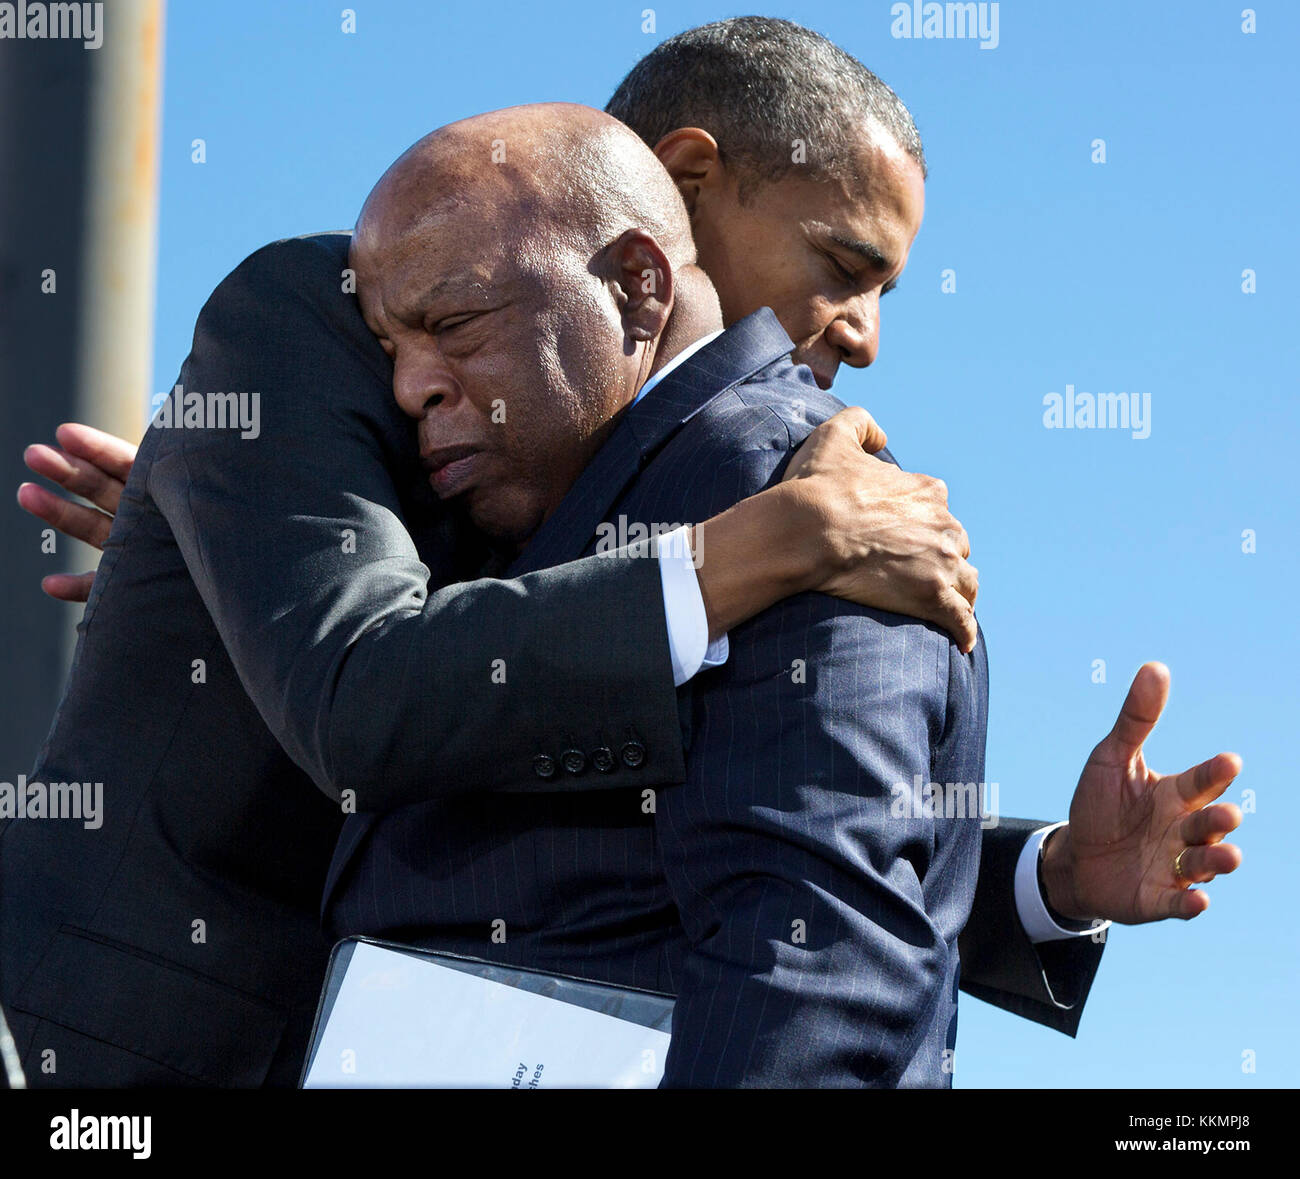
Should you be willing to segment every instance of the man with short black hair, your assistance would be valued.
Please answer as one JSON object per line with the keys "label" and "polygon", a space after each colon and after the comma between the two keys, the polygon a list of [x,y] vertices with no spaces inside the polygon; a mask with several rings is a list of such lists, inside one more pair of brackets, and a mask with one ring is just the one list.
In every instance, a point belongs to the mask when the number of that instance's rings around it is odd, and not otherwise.
{"label": "man with short black hair", "polygon": [[[727,324],[770,306],[795,344],[791,358],[810,367],[820,387],[828,390],[841,363],[863,368],[875,361],[880,341],[880,300],[896,287],[906,259],[897,242],[909,233],[907,208],[918,199],[927,171],[921,139],[911,114],[893,90],[855,58],[814,31],[782,19],[747,16],[705,24],[668,38],[635,64],[605,108],[636,131],[674,176],[689,211],[700,264],[714,282]],[[962,989],[1018,1014],[1074,1035],[1103,950],[1106,921],[1132,923],[1198,915],[1209,903],[1204,893],[1186,886],[1236,869],[1241,854],[1222,840],[1242,819],[1232,804],[1208,805],[1226,789],[1240,762],[1228,754],[1203,765],[1209,785],[1181,798],[1174,777],[1144,776],[1130,762],[1164,705],[1169,673],[1157,664],[1140,669],[1126,704],[1143,718],[1131,728],[1122,720],[1089,760],[1072,801],[1068,825],[1005,817],[984,834],[979,891],[962,943]]]}

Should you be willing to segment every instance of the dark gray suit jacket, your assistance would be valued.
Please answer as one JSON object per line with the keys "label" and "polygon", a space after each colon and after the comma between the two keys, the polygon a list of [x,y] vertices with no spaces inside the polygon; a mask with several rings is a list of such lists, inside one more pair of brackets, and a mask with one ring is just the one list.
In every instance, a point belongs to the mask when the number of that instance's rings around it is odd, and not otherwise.
{"label": "dark gray suit jacket", "polygon": [[[412,427],[390,396],[391,368],[342,286],[348,236],[326,235],[278,243],[257,252],[220,285],[202,312],[180,382],[187,393],[260,393],[257,438],[222,428],[151,428],[142,443],[87,605],[70,680],[32,775],[41,782],[102,781],[103,827],[47,818],[7,821],[0,832],[0,990],[33,1085],[209,1084],[236,1086],[296,1083],[328,951],[318,920],[322,884],[347,803],[381,807],[534,777],[534,754],[566,736],[590,749],[609,731],[641,750],[640,778],[651,783],[680,777],[682,761],[658,570],[647,560],[593,560],[508,582],[450,584],[460,575],[453,533],[421,473]],[[605,637],[598,656],[587,642],[592,628]]]}

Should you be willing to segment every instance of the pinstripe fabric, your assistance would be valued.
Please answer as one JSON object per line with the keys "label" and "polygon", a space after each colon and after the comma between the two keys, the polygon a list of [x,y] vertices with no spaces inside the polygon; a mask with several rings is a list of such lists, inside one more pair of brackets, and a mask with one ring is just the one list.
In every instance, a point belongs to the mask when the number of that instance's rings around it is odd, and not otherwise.
{"label": "pinstripe fabric", "polygon": [[[616,983],[671,991],[678,995],[666,1085],[946,1085],[955,1036],[959,938],[974,896],[980,844],[978,818],[937,816],[913,805],[912,783],[982,782],[988,687],[983,642],[966,658],[935,627],[809,593],[787,600],[731,633],[731,659],[679,691],[688,773],[683,783],[642,792],[629,771],[607,790],[514,796],[507,806],[472,798],[403,808],[356,828],[326,914],[333,934],[367,933]],[[687,360],[630,411],[510,573],[545,567],[592,551],[603,521],[664,525],[700,521],[776,480],[797,442],[840,406],[787,358],[791,344],[770,312],[762,310]]]}

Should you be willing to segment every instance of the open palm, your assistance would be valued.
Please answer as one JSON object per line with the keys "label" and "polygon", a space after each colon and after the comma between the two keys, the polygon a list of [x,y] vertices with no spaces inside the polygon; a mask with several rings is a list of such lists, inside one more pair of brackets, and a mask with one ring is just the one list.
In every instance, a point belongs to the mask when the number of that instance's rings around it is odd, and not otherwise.
{"label": "open palm", "polygon": [[[1178,774],[1162,775],[1148,768],[1141,749],[1169,699],[1169,670],[1157,662],[1139,668],[1113,730],[1095,747],[1084,768],[1071,803],[1067,838],[1069,871],[1057,889],[1062,911],[1066,916],[1099,917],[1130,924],[1172,918],[1193,918],[1207,908],[1210,900],[1203,890],[1188,890],[1188,884],[1206,882],[1236,869],[1242,860],[1239,848],[1221,841],[1242,822],[1240,809],[1231,803],[1215,803],[1241,771],[1241,758],[1224,752]],[[1175,874],[1175,860],[1181,852],[1181,878]]]}

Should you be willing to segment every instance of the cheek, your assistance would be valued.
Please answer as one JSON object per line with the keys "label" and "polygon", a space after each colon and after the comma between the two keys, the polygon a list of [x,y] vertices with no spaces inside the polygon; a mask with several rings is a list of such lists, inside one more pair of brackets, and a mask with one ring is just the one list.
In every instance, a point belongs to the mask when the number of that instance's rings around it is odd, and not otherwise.
{"label": "cheek", "polygon": [[505,442],[512,416],[517,414],[522,399],[527,393],[527,384],[519,379],[519,370],[512,356],[482,355],[469,360],[461,366],[456,374],[467,406],[467,417],[475,419],[473,428],[498,448]]}
{"label": "cheek", "polygon": [[837,317],[837,310],[836,306],[822,299],[815,299],[805,306],[805,318],[801,326],[801,333],[793,338],[803,343],[810,344],[817,343]]}
{"label": "cheek", "polygon": [[529,326],[528,348],[514,352],[507,363],[482,385],[483,394],[475,398],[500,459],[500,477],[515,488],[548,486],[557,467],[563,465],[566,447],[571,447],[576,430],[575,419],[582,404],[571,385],[571,363],[561,354],[560,343],[544,321]]}
{"label": "cheek", "polygon": [[[799,341],[822,330],[817,324],[823,299],[815,293],[818,277],[803,259],[798,246],[781,235],[779,226],[762,226],[730,247],[726,276],[719,290],[725,321],[729,325],[764,306],[773,310],[792,339]],[[830,321],[827,315],[821,325]]]}
{"label": "cheek", "polygon": [[[622,354],[622,328],[612,303],[606,308],[595,293],[556,290],[541,313],[510,325],[511,335],[524,345],[511,353],[507,363],[493,372],[482,371],[475,380],[482,391],[473,398],[487,419],[501,457],[502,478],[517,490],[531,489],[550,500],[564,491],[586,461],[589,439],[630,397],[632,364]],[[491,401],[497,397],[503,402],[504,422],[491,423]]]}
{"label": "cheek", "polygon": [[612,302],[584,298],[571,304],[554,327],[555,346],[549,360],[549,383],[552,399],[552,418],[558,430],[573,448],[612,416],[630,396],[635,364],[623,352],[624,336],[622,323]]}
{"label": "cheek", "polygon": [[771,225],[743,212],[715,217],[694,227],[698,261],[713,283],[718,295],[724,321],[728,326],[763,306],[772,304],[775,291],[781,282],[782,250],[773,244],[781,241]]}
{"label": "cheek", "polygon": [[726,323],[731,324],[764,306],[769,306],[780,315],[783,306],[788,306],[791,301],[788,291],[790,285],[786,260],[779,250],[772,250],[771,241],[754,235],[748,242],[738,239],[730,244],[723,279],[719,286],[719,296]]}
{"label": "cheek", "polygon": [[776,293],[771,305],[787,334],[799,349],[807,348],[816,343],[835,318],[837,308],[821,294],[808,294],[809,284],[805,282]]}

